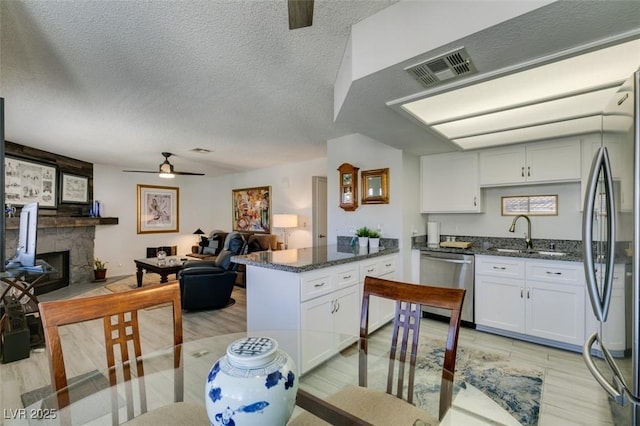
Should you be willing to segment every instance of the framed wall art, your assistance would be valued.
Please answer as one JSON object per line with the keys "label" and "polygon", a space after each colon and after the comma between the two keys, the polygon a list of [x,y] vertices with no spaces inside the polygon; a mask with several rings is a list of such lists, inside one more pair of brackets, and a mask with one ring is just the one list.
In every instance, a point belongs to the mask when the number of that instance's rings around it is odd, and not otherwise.
{"label": "framed wall art", "polygon": [[179,187],[172,187],[137,184],[137,211],[138,221],[137,234],[179,232]]}
{"label": "framed wall art", "polygon": [[249,231],[259,233],[271,233],[271,201],[270,196],[271,190],[270,186],[259,187],[239,189],[232,190],[232,218],[233,222],[232,227],[233,231]]}
{"label": "framed wall art", "polygon": [[33,202],[38,202],[40,207],[48,207],[55,208],[57,204],[56,178],[57,170],[55,166],[45,164],[29,160],[5,156],[5,204],[18,205],[23,205]]}
{"label": "framed wall art", "polygon": [[85,176],[80,176],[61,172],[60,177],[61,182],[60,187],[60,203],[83,203],[85,204],[89,202],[89,178]]}

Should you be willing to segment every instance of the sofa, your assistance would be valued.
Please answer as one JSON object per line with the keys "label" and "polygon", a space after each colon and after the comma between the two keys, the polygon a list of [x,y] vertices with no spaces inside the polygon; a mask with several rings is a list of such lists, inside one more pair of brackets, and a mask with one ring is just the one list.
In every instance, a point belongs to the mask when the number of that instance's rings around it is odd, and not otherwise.
{"label": "sofa", "polygon": [[[228,238],[230,233],[226,231],[215,230],[206,236],[202,236],[199,245],[192,247],[192,252],[186,256],[203,260],[216,262],[226,268],[230,267],[228,263],[218,257],[224,247],[225,242]],[[231,250],[236,254],[243,254],[261,251],[274,250],[282,250],[282,243],[278,242],[278,236],[274,234],[265,234],[246,232],[235,233],[240,234],[244,242],[243,247],[239,250]],[[236,285],[244,287],[246,284],[245,269],[245,265],[233,265],[232,269],[237,270]]]}

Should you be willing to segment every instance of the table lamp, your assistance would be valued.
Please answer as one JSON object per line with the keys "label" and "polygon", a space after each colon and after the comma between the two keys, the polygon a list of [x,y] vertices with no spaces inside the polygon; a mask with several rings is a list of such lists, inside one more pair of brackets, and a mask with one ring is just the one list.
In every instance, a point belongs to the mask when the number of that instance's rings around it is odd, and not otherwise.
{"label": "table lamp", "polygon": [[200,235],[204,235],[205,233],[199,228],[192,234],[197,235],[197,239],[196,244],[199,244],[200,242]]}
{"label": "table lamp", "polygon": [[274,214],[273,219],[273,228],[282,228],[284,236],[284,249],[288,249],[288,228],[294,228],[298,226],[297,215],[293,214]]}

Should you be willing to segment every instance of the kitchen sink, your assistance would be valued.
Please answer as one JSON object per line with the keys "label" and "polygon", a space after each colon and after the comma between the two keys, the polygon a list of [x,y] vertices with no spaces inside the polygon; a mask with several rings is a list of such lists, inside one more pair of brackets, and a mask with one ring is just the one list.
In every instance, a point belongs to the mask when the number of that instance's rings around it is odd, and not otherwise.
{"label": "kitchen sink", "polygon": [[553,256],[565,256],[567,253],[559,251],[551,251],[539,250],[527,249],[507,248],[503,248],[493,247],[488,249],[490,251],[506,253],[516,253],[531,254],[535,254]]}

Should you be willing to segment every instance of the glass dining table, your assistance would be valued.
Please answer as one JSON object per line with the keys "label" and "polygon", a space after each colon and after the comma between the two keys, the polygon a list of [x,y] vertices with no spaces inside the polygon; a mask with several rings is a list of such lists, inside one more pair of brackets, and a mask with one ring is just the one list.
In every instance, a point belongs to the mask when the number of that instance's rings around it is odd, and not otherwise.
{"label": "glass dining table", "polygon": [[[24,412],[16,413],[15,422],[5,419],[5,424],[67,425],[113,425],[113,409],[118,410],[119,422],[135,425],[145,424],[166,425],[207,424],[206,414],[192,417],[194,411],[205,412],[205,385],[209,371],[215,362],[225,355],[227,348],[231,343],[248,336],[267,336],[277,341],[280,348],[286,352],[300,344],[302,332],[298,330],[231,333],[184,342],[179,349],[181,364],[177,375],[173,361],[176,350],[172,347],[152,352],[143,356],[144,374],[143,379],[134,377],[131,381],[135,392],[143,385],[146,396],[147,412],[159,411],[162,421],[149,420],[150,416],[138,416],[127,422],[125,397],[117,397],[116,406],[112,405],[112,394],[123,395],[127,391],[121,380],[114,388],[109,386],[108,371],[91,371],[72,382],[68,389],[72,404],[61,409],[56,408],[56,395],[52,394],[25,408]],[[335,407],[323,401],[345,387],[358,385],[359,359],[357,340],[354,335],[353,344],[300,376],[297,403],[303,405],[317,401],[327,406],[322,409],[331,410]],[[442,420],[440,425],[519,425],[507,412],[502,412],[481,392],[468,384],[454,394],[453,405]],[[370,345],[367,364],[368,386],[382,391],[386,389],[389,344],[384,346]],[[431,395],[420,400],[419,407],[437,418],[441,370],[434,369],[431,380],[437,385]],[[175,404],[174,392],[176,381],[180,381],[181,403]],[[335,424],[370,424],[355,418],[350,418]],[[292,419],[305,410],[296,405]],[[424,425],[417,418],[413,425]],[[20,419],[29,421],[21,424]]]}

